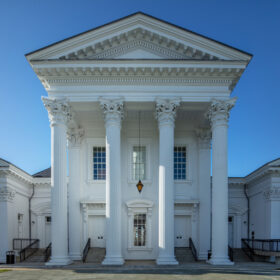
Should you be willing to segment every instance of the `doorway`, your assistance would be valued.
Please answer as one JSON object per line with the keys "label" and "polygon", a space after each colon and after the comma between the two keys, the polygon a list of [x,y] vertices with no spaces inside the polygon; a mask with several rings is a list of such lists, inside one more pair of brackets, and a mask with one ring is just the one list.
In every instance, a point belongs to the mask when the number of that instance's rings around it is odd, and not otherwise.
{"label": "doorway", "polygon": [[181,216],[177,215],[179,216],[175,216],[175,228],[174,235],[175,241],[174,243],[175,247],[189,247],[189,239],[191,236],[191,231],[192,233],[191,226],[191,216],[179,215]]}

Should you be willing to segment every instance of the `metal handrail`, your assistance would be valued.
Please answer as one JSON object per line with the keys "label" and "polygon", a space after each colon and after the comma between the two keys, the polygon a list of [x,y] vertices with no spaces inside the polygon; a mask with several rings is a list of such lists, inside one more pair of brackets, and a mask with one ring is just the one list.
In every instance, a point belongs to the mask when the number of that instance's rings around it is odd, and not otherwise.
{"label": "metal handrail", "polygon": [[253,250],[263,251],[274,252],[280,252],[280,239],[243,239],[241,240],[248,243],[248,244],[252,249]]}
{"label": "metal handrail", "polygon": [[[25,260],[36,252],[39,248],[39,244],[40,240],[39,239],[35,239],[35,241],[34,241],[27,246],[21,250],[20,250],[19,254],[20,258],[20,262],[24,261]],[[35,249],[34,247],[35,245]]]}
{"label": "metal handrail", "polygon": [[234,255],[233,248],[232,247],[228,245],[228,253],[229,259],[233,262]]}
{"label": "metal handrail", "polygon": [[87,255],[89,251],[91,243],[91,239],[89,237],[88,240],[84,248],[83,252],[83,256],[82,261],[85,262],[86,260]]}
{"label": "metal handrail", "polygon": [[52,245],[52,244],[51,242],[46,248],[44,252],[45,260],[46,263],[51,255]]}
{"label": "metal handrail", "polygon": [[21,250],[26,247],[28,246],[37,239],[21,238],[17,238],[13,239],[13,250]]}
{"label": "metal handrail", "polygon": [[196,262],[198,260],[197,253],[197,251],[194,244],[191,237],[190,239],[189,237],[189,243],[191,250],[192,253],[195,260]]}
{"label": "metal handrail", "polygon": [[248,239],[241,239],[242,247],[243,252],[253,261],[254,261],[254,250],[253,250],[248,242]]}

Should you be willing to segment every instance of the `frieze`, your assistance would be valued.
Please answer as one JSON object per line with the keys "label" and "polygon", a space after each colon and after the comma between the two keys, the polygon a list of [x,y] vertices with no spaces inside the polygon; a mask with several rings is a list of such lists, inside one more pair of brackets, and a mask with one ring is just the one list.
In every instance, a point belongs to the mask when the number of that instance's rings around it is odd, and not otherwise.
{"label": "frieze", "polygon": [[280,188],[278,187],[273,187],[269,189],[264,191],[263,193],[264,197],[268,200],[280,200]]}

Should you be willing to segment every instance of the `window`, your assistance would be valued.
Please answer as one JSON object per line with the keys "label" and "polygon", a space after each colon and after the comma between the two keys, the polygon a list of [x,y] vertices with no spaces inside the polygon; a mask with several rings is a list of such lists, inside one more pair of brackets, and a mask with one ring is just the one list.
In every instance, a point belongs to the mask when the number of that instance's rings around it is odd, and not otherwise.
{"label": "window", "polygon": [[51,223],[51,216],[46,216],[45,219],[46,223]]}
{"label": "window", "polygon": [[105,147],[93,147],[93,179],[96,180],[105,180],[106,178],[106,152]]}
{"label": "window", "polygon": [[186,147],[184,146],[178,146],[174,147],[174,180],[186,180]]}
{"label": "window", "polygon": [[146,178],[146,147],[144,146],[133,146],[133,167],[132,165],[133,170],[131,171],[133,171],[132,176],[133,174],[133,180],[145,180]]}
{"label": "window", "polygon": [[134,217],[134,246],[145,246],[146,244],[146,214],[135,214]]}

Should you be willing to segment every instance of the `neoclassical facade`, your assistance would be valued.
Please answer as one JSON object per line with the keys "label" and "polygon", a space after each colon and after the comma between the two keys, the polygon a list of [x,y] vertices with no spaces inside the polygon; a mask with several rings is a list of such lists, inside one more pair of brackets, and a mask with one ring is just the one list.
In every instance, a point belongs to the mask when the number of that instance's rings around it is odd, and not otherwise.
{"label": "neoclassical facade", "polygon": [[[42,99],[49,116],[51,132],[51,206],[49,210],[51,214],[50,239],[52,243],[52,255],[48,265],[66,265],[80,258],[86,242],[90,237],[92,247],[103,247],[107,249],[103,265],[122,265],[128,259],[153,259],[159,265],[174,265],[178,263],[174,255],[174,247],[188,247],[190,237],[197,248],[199,260],[207,260],[208,250],[212,250],[210,264],[232,264],[228,257],[229,232],[228,227],[228,217],[241,210],[237,239],[243,236],[243,215],[246,216],[247,206],[228,208],[227,134],[230,111],[237,100],[230,95],[251,58],[249,54],[166,22],[141,13],[137,13],[51,45],[26,55],[28,61],[47,91],[47,96]],[[143,185],[141,192],[136,186],[140,180]],[[239,241],[233,241],[240,247]]]}

